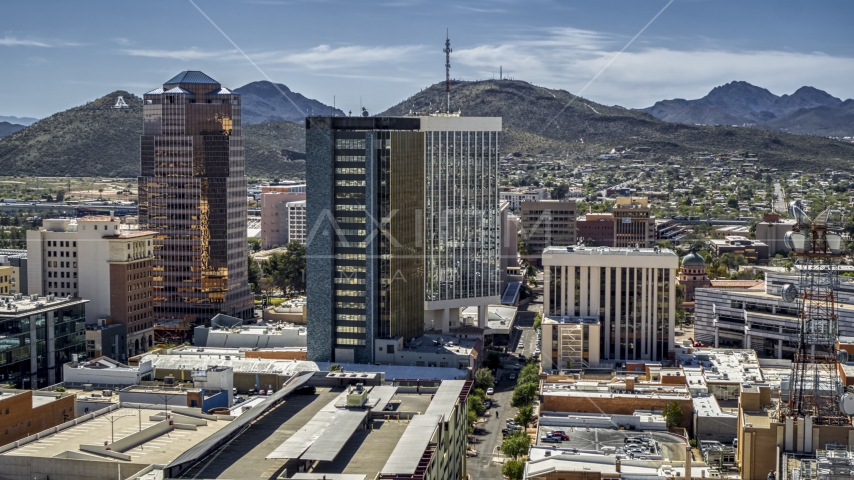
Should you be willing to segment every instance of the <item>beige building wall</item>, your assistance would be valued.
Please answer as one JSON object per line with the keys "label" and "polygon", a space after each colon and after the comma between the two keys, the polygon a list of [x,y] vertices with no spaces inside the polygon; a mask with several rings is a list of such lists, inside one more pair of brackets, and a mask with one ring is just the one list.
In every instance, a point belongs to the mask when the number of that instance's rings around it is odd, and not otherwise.
{"label": "beige building wall", "polygon": [[542,256],[544,271],[544,315],[593,316],[598,317],[602,330],[601,358],[607,360],[634,359],[665,360],[673,347],[675,335],[675,283],[679,257],[669,250],[598,247],[553,247],[545,250]]}
{"label": "beige building wall", "polygon": [[[292,202],[304,201],[306,198],[306,192],[271,191],[262,193],[260,201],[261,207],[261,227],[262,249],[266,250],[274,247],[272,245],[285,246],[289,240],[287,203]],[[262,187],[262,191],[267,188],[272,187]]]}

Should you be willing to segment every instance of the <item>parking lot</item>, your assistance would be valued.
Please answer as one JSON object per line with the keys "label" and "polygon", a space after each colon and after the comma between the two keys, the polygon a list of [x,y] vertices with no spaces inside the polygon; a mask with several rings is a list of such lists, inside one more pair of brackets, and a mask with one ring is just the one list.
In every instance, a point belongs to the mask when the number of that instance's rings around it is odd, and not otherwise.
{"label": "parking lot", "polygon": [[[590,451],[603,451],[613,453],[628,454],[635,450],[634,456],[639,457],[646,455],[667,457],[673,460],[680,459],[684,460],[685,454],[685,441],[679,437],[663,432],[638,432],[622,430],[553,426],[540,426],[537,439],[537,445],[544,446],[552,446],[563,449],[574,449]],[[542,438],[555,430],[563,430],[570,440],[555,442],[543,442]],[[629,448],[633,443],[643,448],[643,450]],[[625,439],[637,439],[628,443]]]}

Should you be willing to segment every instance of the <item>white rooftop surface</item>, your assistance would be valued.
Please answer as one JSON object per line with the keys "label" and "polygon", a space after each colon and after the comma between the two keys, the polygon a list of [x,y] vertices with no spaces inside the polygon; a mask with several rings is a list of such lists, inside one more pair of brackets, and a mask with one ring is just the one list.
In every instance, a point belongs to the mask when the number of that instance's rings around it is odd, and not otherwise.
{"label": "white rooftop surface", "polygon": [[438,424],[442,421],[442,414],[425,414],[423,415],[415,415],[411,420],[380,473],[389,474],[414,474]]}
{"label": "white rooftop surface", "polygon": [[366,480],[366,475],[356,474],[330,474],[308,473],[295,473],[289,478],[300,480]]}
{"label": "white rooftop surface", "polygon": [[672,250],[666,249],[643,248],[611,247],[595,247],[573,246],[571,250],[566,247],[551,246],[544,249],[543,254],[560,254],[586,256],[600,255],[639,256],[679,257]]}
{"label": "white rooftop surface", "polygon": [[697,416],[706,417],[736,417],[736,414],[728,412],[724,412],[713,395],[708,395],[710,396],[694,397],[692,400],[694,410]]}
{"label": "white rooftop surface", "polygon": [[[97,454],[79,451],[79,445],[103,445],[105,441],[112,443],[112,430],[117,441],[140,430],[140,420],[137,408],[120,408],[114,411],[94,418],[3,453],[2,455],[39,457],[47,458],[56,456],[66,451],[71,451],[97,456]],[[197,430],[174,430],[146,442],[122,453],[132,456],[131,462],[151,464],[167,464],[189,449],[227,425],[227,421],[209,421],[206,426],[199,426]],[[148,420],[150,416],[162,412],[162,410],[142,409],[141,429],[144,429],[160,422]],[[109,418],[115,418],[113,430]]]}
{"label": "white rooftop surface", "polygon": [[692,354],[677,353],[677,359],[681,364],[691,366],[702,366],[704,370],[704,376],[707,383],[735,383],[756,382],[761,383],[765,380],[754,350],[740,350],[716,348],[707,349],[695,349]]}
{"label": "white rooftop surface", "polygon": [[442,415],[444,421],[448,421],[450,413],[451,413],[465,384],[464,380],[458,380],[454,381],[448,381],[442,382],[434,395],[430,405],[424,413],[426,415],[432,415],[437,414]]}
{"label": "white rooftop surface", "polygon": [[[183,353],[179,355],[160,355],[152,354],[143,356],[139,362],[151,361],[154,368],[182,370],[203,370],[210,366],[231,366],[235,373],[273,373],[288,376],[292,376],[307,371],[328,371],[333,362],[315,362],[307,361],[245,358],[241,356],[241,349],[219,349],[220,353],[216,355],[208,354],[206,347],[204,352]],[[339,363],[346,373],[362,372],[373,373],[384,373],[386,380],[401,379],[448,380],[465,379],[469,371],[454,368],[409,366],[401,365],[383,365]],[[230,355],[230,360],[224,357]]]}

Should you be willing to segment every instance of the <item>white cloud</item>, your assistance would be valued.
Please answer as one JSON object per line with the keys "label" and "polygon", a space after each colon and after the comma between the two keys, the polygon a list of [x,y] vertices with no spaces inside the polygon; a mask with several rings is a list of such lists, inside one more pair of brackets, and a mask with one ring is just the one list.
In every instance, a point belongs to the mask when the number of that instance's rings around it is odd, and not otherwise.
{"label": "white cloud", "polygon": [[311,70],[333,69],[345,67],[350,68],[383,65],[387,68],[411,60],[412,56],[423,52],[425,47],[417,45],[382,46],[378,47],[360,46],[356,45],[350,46],[332,47],[328,45],[320,45],[301,52],[271,53],[249,56],[261,63],[280,63],[291,64]]}
{"label": "white cloud", "polygon": [[211,60],[233,60],[237,58],[243,59],[236,50],[216,51],[206,51],[193,47],[188,49],[176,50],[154,49],[125,49],[121,51],[127,55],[136,56],[173,59],[182,61]]}
{"label": "white cloud", "polygon": [[0,38],[0,45],[5,46],[26,46],[47,47],[51,47],[51,45],[45,42],[39,41],[29,40],[25,40],[19,39],[15,37],[7,37]]}
{"label": "white cloud", "polygon": [[[854,58],[833,56],[818,52],[805,53],[769,50],[763,51],[708,50],[704,49],[684,50],[661,46],[653,47],[635,43],[619,56],[582,95],[603,104],[617,104],[636,108],[649,106],[658,100],[674,98],[700,98],[715,86],[735,80],[743,80],[768,89],[779,95],[792,92],[803,85],[810,85],[845,99],[854,95],[849,79],[854,77]],[[566,28],[543,30],[539,34],[514,35],[503,42],[457,50],[452,55],[452,62],[463,65],[457,71],[475,78],[488,78],[502,66],[506,75],[540,85],[577,93],[613,58],[628,39],[586,30]]]}

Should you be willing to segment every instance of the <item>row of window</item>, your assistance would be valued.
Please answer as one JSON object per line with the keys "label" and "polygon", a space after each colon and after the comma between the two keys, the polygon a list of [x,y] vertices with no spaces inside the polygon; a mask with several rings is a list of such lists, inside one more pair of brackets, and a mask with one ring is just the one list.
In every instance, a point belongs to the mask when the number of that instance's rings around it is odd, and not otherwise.
{"label": "row of window", "polygon": [[[55,288],[53,287],[62,288],[72,288],[72,282],[48,282],[48,288]],[[77,282],[73,282],[73,288],[77,289]]]}
{"label": "row of window", "polygon": [[[56,251],[48,250],[47,252],[47,256],[50,257],[58,257],[56,256],[63,257],[77,257],[77,252],[75,251],[71,252],[63,251]],[[59,255],[56,254],[58,253]]]}
{"label": "row of window", "polygon": [[[74,241],[59,241],[59,247],[77,247],[76,243],[78,242]],[[57,247],[57,241],[47,241],[45,246],[51,247],[49,246],[56,247]]]}

